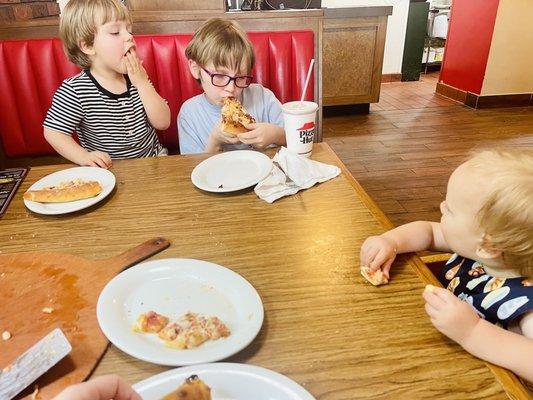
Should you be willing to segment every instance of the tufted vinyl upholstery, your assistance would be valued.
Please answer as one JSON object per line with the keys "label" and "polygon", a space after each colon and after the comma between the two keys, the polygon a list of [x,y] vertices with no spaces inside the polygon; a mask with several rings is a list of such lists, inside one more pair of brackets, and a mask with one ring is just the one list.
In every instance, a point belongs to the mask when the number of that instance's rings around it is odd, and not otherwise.
{"label": "tufted vinyl upholstery", "polygon": [[[55,154],[44,138],[42,124],[54,93],[64,79],[77,73],[80,69],[69,62],[63,52],[60,39],[43,39],[0,41],[0,137],[5,155],[10,157]],[[312,31],[279,31],[275,32],[252,32],[248,34],[256,53],[256,64],[253,71],[254,80],[271,89],[281,102],[299,99],[304,84],[309,63],[314,56],[314,36]],[[172,115],[172,124],[165,132],[159,132],[162,143],[170,149],[178,149],[176,118],[182,103],[191,97],[201,92],[201,88],[189,73],[184,51],[192,35],[186,34],[171,35],[150,35],[136,36],[137,51],[158,93],[168,101]],[[314,100],[314,83],[312,79],[306,93],[306,99]]]}

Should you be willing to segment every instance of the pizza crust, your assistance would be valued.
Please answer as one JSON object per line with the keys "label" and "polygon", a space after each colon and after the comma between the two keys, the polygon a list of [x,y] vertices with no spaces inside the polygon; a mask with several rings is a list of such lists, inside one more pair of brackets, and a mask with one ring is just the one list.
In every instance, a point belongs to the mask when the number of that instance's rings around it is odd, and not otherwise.
{"label": "pizza crust", "polygon": [[252,116],[248,114],[246,110],[238,100],[234,97],[226,97],[224,101],[221,112],[222,120],[222,131],[227,134],[235,136],[242,133],[248,132],[249,130],[245,128],[244,124],[251,124],[256,122]]}
{"label": "pizza crust", "polygon": [[56,186],[48,187],[36,190],[29,190],[23,194],[24,200],[46,203],[57,203],[68,202],[90,198],[96,196],[102,192],[102,188],[99,182],[95,181],[83,181],[78,179],[73,181],[63,182]]}
{"label": "pizza crust", "polygon": [[381,269],[375,270],[377,271],[372,272],[368,266],[362,266],[360,272],[361,270],[361,275],[369,282],[373,285],[377,286],[388,283],[388,280]]}
{"label": "pizza crust", "polygon": [[186,379],[185,382],[174,391],[165,396],[164,396],[162,400],[211,400],[211,389],[196,375],[192,375]]}

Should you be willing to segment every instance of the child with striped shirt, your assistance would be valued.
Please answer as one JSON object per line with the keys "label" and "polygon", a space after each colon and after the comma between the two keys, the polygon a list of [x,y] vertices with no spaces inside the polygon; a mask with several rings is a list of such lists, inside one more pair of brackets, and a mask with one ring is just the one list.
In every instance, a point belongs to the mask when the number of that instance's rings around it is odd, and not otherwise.
{"label": "child with striped shirt", "polygon": [[[67,55],[71,61],[82,68],[82,73],[65,80],[55,94],[43,125],[45,138],[59,154],[76,164],[109,168],[113,159],[147,157],[167,154],[167,150],[160,144],[156,131],[167,129],[170,124],[170,110],[167,103],[154,89],[135,51],[135,44],[131,31],[131,19],[127,10],[119,0],[70,0],[63,11],[60,23],[60,35]],[[72,136],[75,131],[79,137],[79,145]]]}

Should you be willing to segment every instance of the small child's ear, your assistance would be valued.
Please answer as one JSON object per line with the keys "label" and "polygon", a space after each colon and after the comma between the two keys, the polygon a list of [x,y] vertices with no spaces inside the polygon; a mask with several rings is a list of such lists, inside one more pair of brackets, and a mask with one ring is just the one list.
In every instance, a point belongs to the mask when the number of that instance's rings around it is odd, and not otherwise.
{"label": "small child's ear", "polygon": [[200,68],[197,63],[193,60],[192,59],[188,59],[188,63],[190,71],[194,78],[198,80],[199,78],[200,80]]}
{"label": "small child's ear", "polygon": [[494,259],[498,258],[502,256],[502,252],[503,251],[491,248],[490,243],[491,245],[490,235],[484,234],[482,239],[480,243],[476,249],[476,255],[481,258],[486,259]]}
{"label": "small child's ear", "polygon": [[79,42],[79,46],[82,52],[87,55],[93,55],[95,54],[94,47],[92,46],[86,45],[88,44],[84,41]]}

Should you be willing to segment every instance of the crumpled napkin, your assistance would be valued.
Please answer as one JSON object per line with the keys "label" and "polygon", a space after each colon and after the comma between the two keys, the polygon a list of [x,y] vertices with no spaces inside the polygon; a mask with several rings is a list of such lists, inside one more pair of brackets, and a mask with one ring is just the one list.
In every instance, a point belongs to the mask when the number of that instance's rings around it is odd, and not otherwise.
{"label": "crumpled napkin", "polygon": [[309,188],[316,184],[332,179],[340,174],[340,169],[336,166],[326,164],[312,160],[295,153],[288,151],[284,146],[279,151],[273,158],[274,165],[270,174],[263,180],[257,184],[254,190],[259,197],[269,203],[271,203],[280,198],[285,196],[292,195],[303,189]]}

